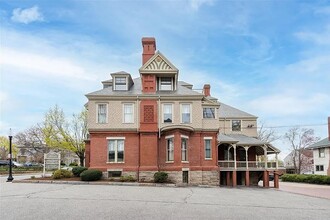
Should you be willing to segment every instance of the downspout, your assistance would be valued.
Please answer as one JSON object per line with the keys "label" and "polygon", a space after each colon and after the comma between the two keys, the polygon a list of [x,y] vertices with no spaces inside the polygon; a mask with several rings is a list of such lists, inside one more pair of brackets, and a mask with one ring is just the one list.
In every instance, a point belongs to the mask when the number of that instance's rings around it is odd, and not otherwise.
{"label": "downspout", "polygon": [[160,99],[161,101],[160,96],[159,94],[158,99],[158,134],[157,149],[157,163],[158,171],[160,171],[159,157],[160,157],[159,153],[160,149],[160,145],[161,131],[161,127],[160,129],[161,124],[161,120],[160,109],[161,106]]}
{"label": "downspout", "polygon": [[140,124],[139,118],[141,117],[139,117],[140,113],[140,108],[139,97],[137,94],[137,131],[139,135],[138,153],[138,165],[137,176],[137,180],[140,181],[139,177],[140,169],[140,149],[141,145],[140,138],[140,134],[139,130]]}

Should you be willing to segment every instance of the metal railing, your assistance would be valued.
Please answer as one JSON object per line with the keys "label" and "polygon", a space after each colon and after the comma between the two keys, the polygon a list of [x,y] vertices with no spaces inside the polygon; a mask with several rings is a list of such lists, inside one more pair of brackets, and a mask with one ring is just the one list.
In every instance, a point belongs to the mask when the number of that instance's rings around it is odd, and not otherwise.
{"label": "metal railing", "polygon": [[[236,167],[239,168],[243,168],[260,169],[265,169],[266,167],[266,162],[252,161],[236,161]],[[223,168],[235,168],[235,161],[231,160],[219,160],[218,163],[219,166]],[[267,162],[267,168],[270,169],[276,169],[276,162]]]}

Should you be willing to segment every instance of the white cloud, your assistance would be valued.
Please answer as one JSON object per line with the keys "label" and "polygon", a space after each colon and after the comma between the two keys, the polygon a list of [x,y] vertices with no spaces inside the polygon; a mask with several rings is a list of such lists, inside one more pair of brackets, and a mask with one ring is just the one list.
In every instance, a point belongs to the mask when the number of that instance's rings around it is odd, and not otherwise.
{"label": "white cloud", "polygon": [[308,41],[312,42],[318,45],[330,45],[330,26],[329,26],[325,28],[323,32],[298,32],[294,35],[301,40]]}
{"label": "white cloud", "polygon": [[53,57],[49,57],[27,52],[23,52],[14,49],[3,47],[1,51],[0,58],[0,65],[8,65],[27,70],[26,73],[34,74],[43,77],[61,77],[68,78],[91,79],[85,73],[83,68],[82,68],[68,60],[64,58]]}
{"label": "white cloud", "polygon": [[42,14],[39,10],[38,6],[32,6],[34,7],[24,9],[18,8],[17,8],[13,10],[13,14],[11,18],[11,20],[15,22],[27,24],[32,22],[39,21],[43,21],[44,19]]}
{"label": "white cloud", "polygon": [[299,95],[294,91],[281,91],[280,94],[274,94],[260,97],[253,100],[249,103],[250,108],[255,108],[255,111],[259,111],[262,115],[275,116],[296,116],[294,117],[300,116],[316,113],[320,107],[324,106],[324,103],[330,103],[330,96],[325,94],[314,94],[310,95],[304,94]]}
{"label": "white cloud", "polygon": [[189,2],[190,6],[194,11],[198,11],[201,6],[204,5],[213,5],[214,1],[212,0],[190,0]]}

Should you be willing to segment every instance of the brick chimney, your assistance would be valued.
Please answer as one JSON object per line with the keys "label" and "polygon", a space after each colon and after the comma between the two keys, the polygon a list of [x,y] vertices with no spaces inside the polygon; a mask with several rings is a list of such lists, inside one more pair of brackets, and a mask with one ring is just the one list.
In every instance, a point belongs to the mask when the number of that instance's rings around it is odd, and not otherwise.
{"label": "brick chimney", "polygon": [[209,84],[205,84],[203,88],[203,94],[206,96],[211,96],[210,93],[210,85]]}
{"label": "brick chimney", "polygon": [[142,65],[143,65],[155,54],[156,48],[156,42],[154,37],[143,37],[142,40],[143,53],[142,56]]}

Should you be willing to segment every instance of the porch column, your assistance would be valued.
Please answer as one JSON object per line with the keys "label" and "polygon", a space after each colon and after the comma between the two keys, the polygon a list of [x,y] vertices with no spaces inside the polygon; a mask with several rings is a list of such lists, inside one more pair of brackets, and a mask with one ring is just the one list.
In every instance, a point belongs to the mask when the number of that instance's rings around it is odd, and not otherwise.
{"label": "porch column", "polygon": [[267,165],[268,162],[267,153],[267,146],[264,145],[263,147],[264,151],[265,163],[265,169],[269,168],[268,167],[268,163]]}
{"label": "porch column", "polygon": [[234,152],[234,169],[236,170],[237,169],[236,158],[236,144],[233,144]]}
{"label": "porch column", "polygon": [[246,170],[245,175],[245,185],[248,186],[250,185],[249,174],[249,170]]}
{"label": "porch column", "polygon": [[278,154],[277,152],[275,156],[276,162],[276,170],[278,170]]}
{"label": "porch column", "polygon": [[264,170],[263,177],[263,187],[268,188],[269,186],[269,172],[266,170]]}
{"label": "porch column", "polygon": [[232,182],[233,180],[232,184],[234,184],[231,186],[236,187],[237,185],[237,173],[235,169],[232,173]]}
{"label": "porch column", "polygon": [[274,188],[279,188],[279,175],[278,171],[274,171]]}
{"label": "porch column", "polygon": [[230,184],[230,171],[226,171],[226,185],[229,186]]}
{"label": "porch column", "polygon": [[246,146],[245,148],[244,146],[246,153],[245,151],[246,157],[246,169],[250,168],[248,166],[248,150],[250,146]]}

